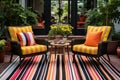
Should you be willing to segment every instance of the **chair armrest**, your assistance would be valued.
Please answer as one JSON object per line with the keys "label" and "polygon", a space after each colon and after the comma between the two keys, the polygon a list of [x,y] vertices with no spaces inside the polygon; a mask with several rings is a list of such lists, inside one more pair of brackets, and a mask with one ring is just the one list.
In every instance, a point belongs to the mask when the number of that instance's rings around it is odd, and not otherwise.
{"label": "chair armrest", "polygon": [[21,46],[19,41],[15,41],[9,40],[11,45],[11,49],[12,53],[19,55],[22,55]]}
{"label": "chair armrest", "polygon": [[70,44],[71,46],[71,51],[73,49],[73,45],[79,44],[83,44],[85,41],[85,39],[73,39],[73,41],[72,39]]}
{"label": "chair armrest", "polygon": [[71,40],[70,46],[71,45],[72,46],[76,44],[83,44],[85,41],[85,39],[75,39]]}
{"label": "chair armrest", "polygon": [[16,41],[14,41],[10,40],[11,46],[13,48],[17,48],[21,49],[21,47],[20,42]]}
{"label": "chair armrest", "polygon": [[43,39],[35,39],[36,43],[39,44],[47,45],[48,47],[49,43],[47,40]]}
{"label": "chair armrest", "polygon": [[107,49],[108,43],[110,41],[102,41],[98,43],[98,54],[103,55],[101,54],[106,54],[107,53]]}

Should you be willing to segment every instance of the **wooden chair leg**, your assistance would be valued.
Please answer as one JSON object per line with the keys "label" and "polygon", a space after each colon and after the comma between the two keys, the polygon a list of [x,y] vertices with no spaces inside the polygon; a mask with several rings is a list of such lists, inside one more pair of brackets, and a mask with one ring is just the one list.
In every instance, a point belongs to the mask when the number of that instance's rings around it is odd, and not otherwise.
{"label": "wooden chair leg", "polygon": [[45,54],[45,61],[49,61],[47,59],[47,54]]}
{"label": "wooden chair leg", "polygon": [[75,63],[75,53],[73,56],[73,63]]}
{"label": "wooden chair leg", "polygon": [[108,61],[109,60],[110,62],[110,58],[107,52]]}
{"label": "wooden chair leg", "polygon": [[13,53],[11,53],[10,61],[8,62],[11,62],[12,61]]}
{"label": "wooden chair leg", "polygon": [[20,64],[22,62],[21,58],[23,57],[19,56],[20,60],[19,59]]}

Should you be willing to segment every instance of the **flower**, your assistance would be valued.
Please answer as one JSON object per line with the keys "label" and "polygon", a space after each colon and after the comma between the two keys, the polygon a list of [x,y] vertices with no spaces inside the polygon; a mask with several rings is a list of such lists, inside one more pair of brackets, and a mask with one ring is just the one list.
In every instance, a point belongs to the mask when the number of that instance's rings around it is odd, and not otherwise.
{"label": "flower", "polygon": [[48,34],[49,37],[52,36],[58,35],[62,35],[63,37],[67,37],[72,34],[72,31],[73,27],[69,25],[61,25],[57,24],[59,25],[51,25],[50,28],[51,28]]}

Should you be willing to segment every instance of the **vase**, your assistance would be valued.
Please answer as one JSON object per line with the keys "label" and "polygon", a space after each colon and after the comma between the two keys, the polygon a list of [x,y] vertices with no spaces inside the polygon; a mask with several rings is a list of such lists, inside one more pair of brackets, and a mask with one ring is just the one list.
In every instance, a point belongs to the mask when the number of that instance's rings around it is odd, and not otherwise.
{"label": "vase", "polygon": [[63,39],[63,36],[61,35],[55,35],[54,43],[56,43]]}
{"label": "vase", "polygon": [[59,40],[63,39],[63,36],[61,35],[55,35],[55,39],[58,40]]}
{"label": "vase", "polygon": [[67,37],[63,37],[63,41],[66,42],[67,41]]}

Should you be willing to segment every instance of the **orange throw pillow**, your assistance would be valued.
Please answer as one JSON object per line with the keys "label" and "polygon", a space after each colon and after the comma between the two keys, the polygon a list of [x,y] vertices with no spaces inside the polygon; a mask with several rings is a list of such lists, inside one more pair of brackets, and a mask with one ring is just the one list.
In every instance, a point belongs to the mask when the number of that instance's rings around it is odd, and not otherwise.
{"label": "orange throw pillow", "polygon": [[92,32],[88,31],[87,33],[86,40],[84,44],[88,46],[90,46],[97,47],[99,42],[101,41],[102,31],[100,32]]}

